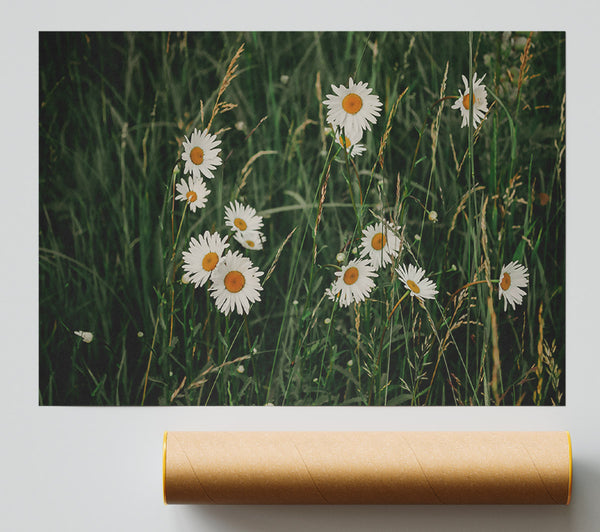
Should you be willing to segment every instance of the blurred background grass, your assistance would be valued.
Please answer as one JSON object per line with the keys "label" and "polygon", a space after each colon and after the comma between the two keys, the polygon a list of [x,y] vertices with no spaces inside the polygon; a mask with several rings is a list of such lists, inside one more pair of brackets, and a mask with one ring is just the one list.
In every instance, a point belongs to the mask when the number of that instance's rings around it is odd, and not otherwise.
{"label": "blurred background grass", "polygon": [[[469,172],[467,128],[460,129],[460,115],[441,96],[456,96],[469,69],[469,42],[467,33],[40,33],[39,404],[100,405],[178,404],[564,404],[565,286],[565,162],[564,157],[565,33],[473,33],[473,68],[498,98],[475,138],[473,152],[474,180]],[[207,229],[224,232],[223,206],[235,196],[265,215],[266,250],[248,256],[265,272],[273,265],[278,249],[295,228],[248,319],[218,314],[204,290],[181,284],[181,252],[192,237]],[[437,304],[421,306],[407,299],[388,323],[387,316],[403,292],[397,281],[382,273],[371,300],[357,308],[337,309],[322,294],[333,279],[332,263],[340,250],[352,255],[359,229],[375,220],[372,212],[401,223],[411,252],[438,286]],[[170,258],[183,207],[172,203],[172,172],[180,154],[183,136],[207,124],[228,64],[243,43],[238,72],[222,98],[235,107],[217,115],[210,129],[222,139],[222,165],[211,182],[208,206],[197,215],[186,213],[174,262]],[[368,82],[384,104],[382,116],[362,141],[369,149],[356,163],[361,189],[340,156],[332,162],[322,103],[332,84],[346,84],[349,77]],[[522,305],[508,312],[484,283],[449,296],[474,279],[497,279],[502,265],[514,259],[525,263],[531,272],[528,293]],[[331,171],[316,239],[317,258],[313,266],[312,248],[320,178],[327,167]],[[376,156],[389,118],[392,128],[379,165]],[[357,213],[351,205],[350,186],[356,199],[364,193],[364,208]],[[94,342],[83,343],[73,330],[93,331]],[[438,212],[438,223],[427,220],[427,209]],[[405,249],[401,262],[414,261]]]}

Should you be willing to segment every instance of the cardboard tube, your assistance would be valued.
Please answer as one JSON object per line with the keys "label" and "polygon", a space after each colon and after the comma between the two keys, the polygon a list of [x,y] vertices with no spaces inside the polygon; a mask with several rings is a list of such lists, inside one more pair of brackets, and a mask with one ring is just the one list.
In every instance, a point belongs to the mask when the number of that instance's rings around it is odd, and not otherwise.
{"label": "cardboard tube", "polygon": [[164,436],[163,463],[164,503],[195,504],[568,504],[570,500],[572,469],[571,445],[569,432],[167,432]]}

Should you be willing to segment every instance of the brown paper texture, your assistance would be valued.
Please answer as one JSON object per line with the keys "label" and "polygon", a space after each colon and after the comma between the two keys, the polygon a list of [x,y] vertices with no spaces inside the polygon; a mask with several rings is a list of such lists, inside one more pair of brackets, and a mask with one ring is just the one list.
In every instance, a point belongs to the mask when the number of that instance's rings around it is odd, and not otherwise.
{"label": "brown paper texture", "polygon": [[164,437],[163,478],[165,503],[212,504],[569,504],[572,472],[570,438],[568,432],[167,432]]}

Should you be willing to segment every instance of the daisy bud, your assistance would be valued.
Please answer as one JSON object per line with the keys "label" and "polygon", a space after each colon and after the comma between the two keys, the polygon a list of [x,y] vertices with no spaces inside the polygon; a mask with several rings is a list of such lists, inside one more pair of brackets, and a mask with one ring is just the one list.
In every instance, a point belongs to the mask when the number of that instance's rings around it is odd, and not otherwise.
{"label": "daisy bud", "polygon": [[85,343],[91,343],[93,340],[93,333],[85,331],[74,331],[74,335],[80,336]]}

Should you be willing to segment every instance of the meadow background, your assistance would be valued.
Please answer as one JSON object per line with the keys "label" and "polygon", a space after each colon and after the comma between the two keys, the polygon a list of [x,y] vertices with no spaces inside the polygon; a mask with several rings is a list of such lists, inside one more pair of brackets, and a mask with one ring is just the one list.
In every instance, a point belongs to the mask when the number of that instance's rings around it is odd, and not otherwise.
{"label": "meadow background", "polygon": [[[40,33],[39,236],[39,404],[96,405],[184,404],[199,405],[465,405],[564,404],[565,330],[565,33],[268,33]],[[247,255],[268,275],[260,303],[254,304],[247,318],[219,314],[205,290],[181,283],[181,254],[191,238],[208,229],[224,233],[223,208],[234,197],[255,207],[265,218],[266,249]],[[409,297],[388,317],[405,290],[393,275],[381,274],[370,300],[357,306],[338,308],[323,295],[333,279],[337,253],[352,257],[361,228],[375,221],[376,214],[403,226],[405,243],[399,262],[417,262],[437,284],[438,298],[423,305]],[[223,164],[216,172],[206,208],[182,218],[183,204],[173,201],[173,176],[184,136],[208,124],[232,58],[237,71],[222,95],[210,130],[221,138]],[[351,164],[332,147],[322,104],[332,84],[347,84],[349,77],[368,82],[385,106],[376,126],[362,138],[368,150]],[[491,111],[471,143],[458,111],[450,108],[470,69],[485,77]],[[523,305],[504,311],[494,283],[502,266],[514,259],[528,265],[529,285]],[[93,331],[94,341],[85,344],[74,330]],[[437,211],[437,221],[429,221],[430,210]],[[467,287],[474,279],[491,281]]]}

